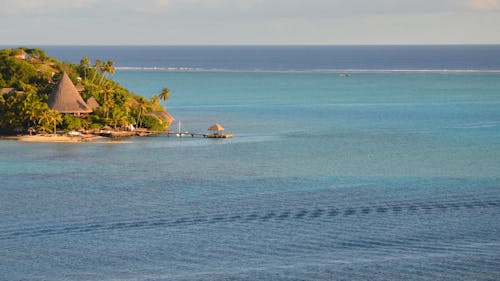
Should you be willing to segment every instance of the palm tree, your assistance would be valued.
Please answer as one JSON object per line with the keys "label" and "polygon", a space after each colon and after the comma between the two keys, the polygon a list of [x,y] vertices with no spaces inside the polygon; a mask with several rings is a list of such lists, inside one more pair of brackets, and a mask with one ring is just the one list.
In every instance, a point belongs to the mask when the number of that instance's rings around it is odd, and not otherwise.
{"label": "palm tree", "polygon": [[54,128],[53,133],[56,134],[56,130],[57,124],[62,122],[62,119],[63,121],[61,114],[57,111],[48,109],[43,112],[42,112],[38,121],[39,121],[39,127],[44,133],[47,129],[48,131],[53,124]]}
{"label": "palm tree", "polygon": [[102,75],[99,84],[100,86],[103,82],[104,78],[105,78],[107,73],[112,74],[116,73],[115,72],[115,67],[113,66],[113,62],[114,61],[110,60],[106,62],[105,62],[101,69],[102,71]]}
{"label": "palm tree", "polygon": [[151,108],[153,111],[157,110],[159,109],[157,109],[160,103],[159,97],[157,95],[153,95],[151,98]]}
{"label": "palm tree", "polygon": [[50,120],[52,124],[53,122],[54,128],[53,132],[55,135],[57,131],[56,130],[57,124],[61,123],[63,120],[62,115],[57,111],[53,110],[49,110],[49,120]]}
{"label": "palm tree", "polygon": [[142,124],[141,120],[143,112],[144,111],[147,109],[147,102],[146,98],[141,96],[137,99],[138,105],[138,114],[136,126],[139,127],[142,125]]}
{"label": "palm tree", "polygon": [[83,56],[81,60],[80,61],[80,65],[83,69],[84,73],[84,77],[86,80],[87,76],[87,69],[90,65],[90,61],[88,57],[87,56]]}
{"label": "palm tree", "polygon": [[98,59],[95,60],[94,69],[94,73],[91,83],[93,84],[94,81],[98,72],[102,70],[102,62]]}
{"label": "palm tree", "polygon": [[163,88],[159,96],[159,98],[163,100],[164,101],[168,100],[170,96],[170,91],[171,93],[170,89],[169,89],[165,87],[166,88]]}
{"label": "palm tree", "polygon": [[111,115],[112,121],[114,125],[114,129],[116,129],[118,125],[122,126],[127,124],[127,117],[125,113],[121,108],[117,107],[116,107],[112,110]]}
{"label": "palm tree", "polygon": [[113,83],[106,83],[101,91],[103,105],[103,109],[105,116],[107,120],[109,116],[109,111],[112,106],[113,108],[114,102],[113,95],[115,92],[115,90],[112,84]]}

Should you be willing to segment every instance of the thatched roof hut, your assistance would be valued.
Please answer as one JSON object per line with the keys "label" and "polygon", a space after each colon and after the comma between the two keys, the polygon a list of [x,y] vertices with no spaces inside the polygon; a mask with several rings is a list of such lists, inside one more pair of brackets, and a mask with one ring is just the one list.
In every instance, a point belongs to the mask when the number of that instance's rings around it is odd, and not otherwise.
{"label": "thatched roof hut", "polygon": [[166,123],[169,127],[174,120],[175,120],[168,112],[164,111],[155,111],[153,112],[148,113],[145,115],[153,116],[157,117],[164,122],[166,122]]}
{"label": "thatched roof hut", "polygon": [[27,55],[27,54],[24,50],[19,48],[20,49],[15,49],[14,52],[14,57],[17,59],[22,59],[22,60],[26,59]]}
{"label": "thatched roof hut", "polygon": [[215,124],[209,128],[207,129],[210,131],[216,131],[220,132],[226,130],[219,124],[217,123]]}
{"label": "thatched roof hut", "polygon": [[62,77],[50,95],[48,100],[48,104],[51,109],[59,111],[61,113],[65,113],[77,115],[84,114],[92,112],[92,110],[83,100],[72,82],[66,73],[64,72]]}
{"label": "thatched roof hut", "polygon": [[95,109],[100,107],[100,105],[96,100],[94,97],[91,97],[87,99],[86,102],[87,105],[90,109],[95,110]]}

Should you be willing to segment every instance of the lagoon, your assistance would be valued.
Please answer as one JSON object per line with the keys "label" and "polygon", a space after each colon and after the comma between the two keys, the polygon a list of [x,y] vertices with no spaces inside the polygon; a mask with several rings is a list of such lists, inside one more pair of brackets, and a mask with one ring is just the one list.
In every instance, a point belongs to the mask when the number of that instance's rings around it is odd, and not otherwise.
{"label": "lagoon", "polygon": [[336,72],[244,71],[189,71],[120,69],[113,78],[137,93],[150,96],[166,85],[173,90],[166,109],[190,131],[204,131],[215,122],[221,123],[236,138],[224,140],[161,137],[129,138],[126,142],[72,144],[0,142],[0,250],[0,280],[61,280],[329,280],[336,279],[359,280],[492,280],[500,278],[500,248],[498,215],[500,211],[500,79],[497,73],[479,72],[408,72],[400,73],[362,72],[339,78]]}

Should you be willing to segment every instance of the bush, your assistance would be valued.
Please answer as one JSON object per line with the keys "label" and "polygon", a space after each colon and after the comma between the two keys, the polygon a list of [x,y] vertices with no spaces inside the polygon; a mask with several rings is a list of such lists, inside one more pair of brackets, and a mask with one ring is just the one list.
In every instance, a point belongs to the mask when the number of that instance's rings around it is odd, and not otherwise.
{"label": "bush", "polygon": [[77,130],[80,128],[82,128],[82,124],[81,119],[73,116],[67,115],[66,114],[63,118],[63,127],[66,131]]}

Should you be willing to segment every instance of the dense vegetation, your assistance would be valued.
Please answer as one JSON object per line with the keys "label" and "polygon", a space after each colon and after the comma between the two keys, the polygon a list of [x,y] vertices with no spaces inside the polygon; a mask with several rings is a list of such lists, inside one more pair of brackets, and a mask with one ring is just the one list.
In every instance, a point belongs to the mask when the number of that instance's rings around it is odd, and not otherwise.
{"label": "dense vegetation", "polygon": [[[93,65],[89,58],[84,56],[81,60],[79,65],[68,63],[63,63],[53,58],[47,57],[44,51],[39,49],[19,48],[0,50],[0,88],[13,88],[13,91],[4,90],[0,95],[0,132],[7,133],[35,130],[39,132],[53,132],[56,127],[67,131],[83,128],[88,129],[92,128],[96,129],[105,126],[122,127],[130,124],[155,130],[164,130],[167,126],[165,121],[161,117],[145,115],[150,112],[165,110],[160,104],[160,99],[165,100],[169,99],[170,92],[168,88],[164,88],[161,93],[150,100],[132,93],[106,76],[115,72],[113,61],[104,62],[96,59]],[[77,117],[70,115],[63,115],[49,108],[47,102],[49,95],[62,76],[65,71],[75,85],[83,86],[86,90],[81,94],[84,101],[93,96],[101,106],[86,117]],[[25,59],[16,56],[23,53],[27,54]]]}

